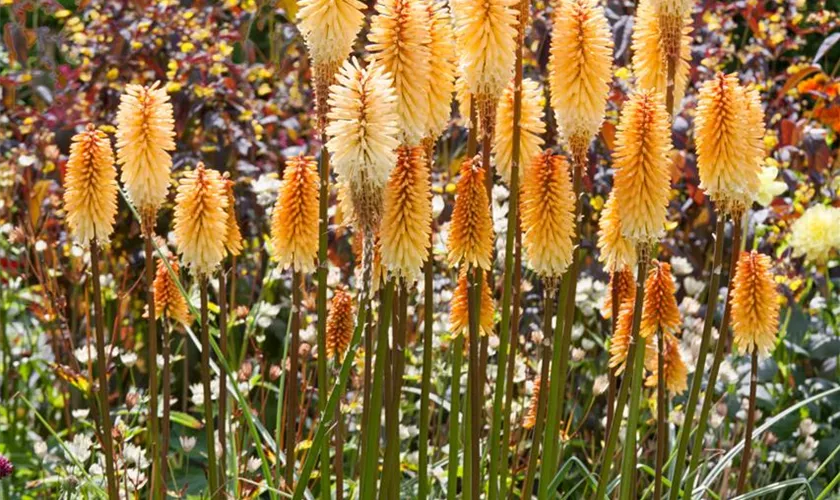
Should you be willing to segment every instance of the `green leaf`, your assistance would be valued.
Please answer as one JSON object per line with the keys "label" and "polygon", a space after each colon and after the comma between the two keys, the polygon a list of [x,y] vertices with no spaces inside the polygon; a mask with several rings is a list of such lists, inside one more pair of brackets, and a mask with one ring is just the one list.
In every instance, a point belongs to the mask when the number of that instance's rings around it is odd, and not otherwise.
{"label": "green leaf", "polygon": [[178,411],[173,411],[170,415],[171,421],[182,426],[193,429],[199,429],[203,428],[203,424],[196,418],[186,413]]}

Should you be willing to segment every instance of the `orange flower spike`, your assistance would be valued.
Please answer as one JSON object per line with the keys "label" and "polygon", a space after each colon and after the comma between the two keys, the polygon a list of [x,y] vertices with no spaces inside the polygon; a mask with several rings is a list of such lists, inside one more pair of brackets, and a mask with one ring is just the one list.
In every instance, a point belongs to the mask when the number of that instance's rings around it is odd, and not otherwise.
{"label": "orange flower spike", "polygon": [[677,302],[675,286],[670,264],[654,260],[645,282],[645,293],[640,330],[640,335],[645,338],[656,334],[657,330],[669,333],[677,331],[681,324],[681,319]]}
{"label": "orange flower spike", "polygon": [[[188,305],[184,297],[181,293],[175,281],[170,274],[169,270],[163,260],[158,260],[155,278],[153,283],[155,298],[155,316],[157,320],[164,314],[170,318],[183,324],[188,325],[192,323],[192,318],[189,311]],[[180,265],[175,257],[170,257],[169,264],[173,273],[178,276]]]}
{"label": "orange flower spike", "polygon": [[[664,342],[663,359],[663,364],[666,390],[673,396],[682,394],[687,388],[687,368],[681,356],[678,339],[672,333],[667,333],[663,335]],[[648,387],[657,387],[658,381],[658,350],[654,347],[646,351],[646,367],[652,373],[646,378],[645,385]]]}
{"label": "orange flower spike", "polygon": [[[546,129],[544,121],[544,105],[543,90],[537,81],[525,78],[521,84],[520,137],[519,176],[520,182],[524,177],[524,172],[528,166],[541,151],[544,141],[542,137]],[[510,184],[510,179],[513,154],[514,80],[506,88],[498,104],[496,119],[493,149],[498,174],[506,184]]]}
{"label": "orange flower spike", "polygon": [[174,229],[175,241],[184,263],[199,275],[210,275],[224,258],[225,250],[225,242],[223,238],[226,233],[227,223],[227,200],[224,182],[218,171],[206,168],[200,161],[195,169],[186,174],[178,188],[174,216]]}
{"label": "orange flower spike", "polygon": [[353,317],[353,299],[344,287],[336,289],[330,303],[330,309],[327,320],[326,331],[326,353],[329,358],[337,356],[342,358],[346,351],[352,338],[355,321]]}
{"label": "orange flower spike", "polygon": [[772,262],[768,256],[754,251],[741,253],[733,280],[732,301],[732,321],[734,345],[741,352],[751,352],[756,348],[763,357],[774,348],[779,327],[779,312],[780,308],[779,295],[771,269]]}
{"label": "orange flower spike", "polygon": [[609,367],[616,369],[616,374],[621,374],[625,367],[632,335],[632,330],[634,301],[626,300],[621,303],[618,320],[615,331],[611,339],[609,349],[610,354]]}
{"label": "orange flower spike", "polygon": [[439,2],[431,0],[425,2],[425,8],[429,17],[429,77],[427,91],[429,106],[426,134],[427,138],[438,138],[449,122],[457,68],[457,57],[455,47],[454,31],[450,11],[445,2]]}
{"label": "orange flower spike", "polygon": [[[469,286],[466,267],[461,267],[457,283],[450,304],[450,331],[453,336],[462,335],[467,339],[469,326],[468,293]],[[487,273],[482,281],[482,288],[479,323],[480,335],[490,335],[494,332],[495,310],[494,301],[487,277]]]}
{"label": "orange flower spike", "polygon": [[628,267],[635,267],[638,260],[636,246],[622,234],[620,211],[617,206],[615,190],[608,196],[599,220],[598,240],[597,245],[600,251],[599,256],[599,261],[604,263],[607,269],[613,272]]}
{"label": "orange flower spike", "polygon": [[227,172],[223,176],[225,184],[225,195],[227,199],[227,219],[225,235],[225,246],[229,254],[233,256],[237,256],[241,253],[243,246],[241,232],[237,219],[235,209],[235,197],[233,191],[234,182],[227,177]]}
{"label": "orange flower spike", "polygon": [[523,417],[522,426],[525,429],[532,429],[536,423],[538,407],[539,397],[541,390],[541,377],[537,376],[534,380],[532,393],[527,411]]}
{"label": "orange flower spike", "polygon": [[610,281],[607,288],[605,297],[601,309],[601,314],[604,319],[610,319],[612,316],[612,306],[615,299],[613,294],[616,293],[619,305],[626,301],[635,301],[636,285],[633,272],[630,267],[626,267],[619,271],[610,272]]}
{"label": "orange flower spike", "polygon": [[271,232],[272,256],[284,268],[293,267],[296,271],[309,272],[314,271],[318,248],[319,206],[319,179],[315,160],[311,157],[298,156],[289,160],[285,168],[282,186],[271,218]]}
{"label": "orange flower spike", "polygon": [[480,159],[465,159],[461,167],[461,176],[457,184],[455,205],[449,230],[448,247],[448,258],[451,265],[456,265],[463,262],[468,267],[476,266],[486,270],[490,270],[494,235],[493,222],[491,217],[489,199],[485,184],[485,170],[479,166]]}

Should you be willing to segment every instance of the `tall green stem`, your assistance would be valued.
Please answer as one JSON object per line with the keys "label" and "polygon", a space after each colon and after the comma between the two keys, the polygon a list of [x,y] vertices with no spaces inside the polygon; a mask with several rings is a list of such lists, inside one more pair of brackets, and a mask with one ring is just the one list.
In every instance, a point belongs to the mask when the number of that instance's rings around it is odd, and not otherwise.
{"label": "tall green stem", "polygon": [[210,338],[208,314],[208,277],[204,275],[199,275],[200,299],[201,331],[201,373],[203,385],[206,444],[208,460],[208,470],[210,494],[210,498],[214,499],[218,498],[218,473],[215,448],[216,434],[214,429],[210,371]]}
{"label": "tall green stem", "polygon": [[506,381],[504,389],[506,393],[503,412],[501,446],[504,452],[500,461],[499,486],[499,498],[507,498],[507,482],[510,446],[509,445],[510,438],[512,403],[513,399],[513,382],[515,371],[515,361],[518,348],[519,334],[520,301],[521,283],[521,230],[519,216],[517,215],[514,254],[513,282],[517,285],[513,288],[512,309],[510,324],[510,347],[507,354],[507,372],[505,377]]}
{"label": "tall green stem", "polygon": [[286,457],[285,480],[288,488],[292,488],[294,479],[295,461],[295,455],[297,432],[296,419],[299,409],[298,398],[299,388],[297,381],[299,366],[300,334],[300,321],[302,274],[298,271],[293,269],[292,284],[291,335],[291,342],[289,350],[289,368],[288,381],[286,385],[285,434],[285,449]]}
{"label": "tall green stem", "polygon": [[464,343],[464,333],[459,333],[451,344],[452,354],[452,378],[450,384],[451,388],[449,422],[449,452],[447,494],[448,500],[454,500],[458,498],[457,491],[459,456],[459,451],[461,450],[460,433],[461,387],[460,383],[463,359]]}
{"label": "tall green stem", "polygon": [[[426,261],[424,265],[424,315],[423,346],[421,385],[420,410],[418,477],[419,484],[418,493],[418,500],[426,500],[429,495],[430,484],[428,474],[428,467],[429,457],[428,448],[430,417],[430,402],[432,365],[434,306],[433,301],[433,286],[434,260],[433,248],[430,240],[430,244]],[[427,160],[431,171],[431,148],[427,148]],[[434,235],[430,234],[431,241]]]}
{"label": "tall green stem", "polygon": [[[319,410],[323,413],[326,407],[328,379],[326,356],[320,354],[326,352],[327,291],[327,274],[329,262],[327,256],[329,221],[328,215],[330,170],[329,153],[326,147],[321,147],[319,167],[320,189],[319,198],[319,229],[318,266],[316,274],[317,284],[316,306],[318,319],[317,324],[317,345],[319,354],[317,363],[317,373],[319,392]],[[320,496],[321,500],[330,500],[329,447],[329,441],[325,439],[321,451],[322,461]],[[322,134],[322,144],[326,143],[326,136]]]}
{"label": "tall green stem", "polygon": [[[227,387],[227,375],[225,371],[228,357],[227,338],[227,289],[225,272],[223,268],[219,274],[219,292],[218,296],[219,306],[219,348],[226,363],[220,363],[219,406],[219,439],[221,452],[219,460],[220,468],[220,490],[225,491],[226,487],[227,449],[226,445],[228,420],[227,401],[228,394]],[[166,413],[168,405],[166,398],[167,388],[164,384],[164,426],[168,429],[168,417]],[[165,332],[164,343],[168,338],[168,328]],[[166,371],[164,377],[165,381],[167,377]],[[168,362],[165,358],[165,367]],[[165,454],[162,459],[166,461]],[[167,350],[166,344],[163,350]]]}
{"label": "tall green stem", "polygon": [[668,436],[666,426],[666,404],[664,366],[664,335],[660,328],[657,333],[657,420],[656,443],[656,465],[654,479],[654,500],[660,500],[662,497],[662,478],[663,468],[667,451],[667,442]]}
{"label": "tall green stem", "polygon": [[480,267],[468,271],[469,291],[468,296],[469,318],[469,394],[470,398],[469,407],[469,421],[468,431],[470,451],[470,467],[465,482],[469,482],[471,490],[471,498],[477,499],[481,496],[480,479],[481,475],[480,462],[481,416],[483,405],[483,377],[480,372],[479,357],[479,351],[480,335],[479,326],[481,310],[481,291],[483,286],[484,272]]}
{"label": "tall green stem", "polygon": [[736,495],[742,495],[745,491],[749,474],[749,465],[751,461],[753,431],[755,420],[757,379],[758,369],[758,349],[754,345],[751,360],[750,385],[748,411],[744,442],[745,443],[740,468]]}
{"label": "tall green stem", "polygon": [[406,338],[408,290],[404,279],[400,279],[400,288],[399,293],[395,295],[396,311],[396,319],[393,331],[393,340],[391,357],[392,373],[387,376],[391,378],[391,387],[390,408],[386,408],[386,418],[389,422],[386,426],[388,432],[385,455],[385,467],[382,478],[387,477],[387,488],[382,488],[387,494],[386,498],[398,498],[400,479],[399,453],[400,449],[399,422],[399,406],[403,375],[405,364],[405,344]]}
{"label": "tall green stem", "polygon": [[716,312],[719,289],[721,279],[725,234],[725,216],[718,213],[714,237],[715,242],[710,283],[707,294],[707,300],[703,331],[699,348],[698,355],[686,405],[684,423],[678,434],[677,447],[669,495],[670,500],[678,500],[680,492],[680,484],[685,467],[685,461],[694,417],[698,400],[711,339],[711,332]]}
{"label": "tall green stem", "polygon": [[147,366],[149,374],[150,402],[149,424],[152,464],[152,475],[149,493],[151,498],[163,497],[163,480],[159,446],[158,394],[157,357],[158,346],[156,320],[154,313],[155,309],[154,278],[155,274],[153,252],[154,213],[146,214],[143,226],[145,249],[145,274],[147,290],[148,326],[148,341],[149,345]]}
{"label": "tall green stem", "polygon": [[[108,396],[109,392],[105,346],[103,309],[102,305],[99,267],[100,259],[99,245],[95,239],[90,242],[94,310],[98,377],[101,426],[105,457],[109,498],[118,498],[118,487],[115,473],[112,428],[110,417],[110,406]],[[154,309],[150,309],[150,317],[154,318]],[[0,308],[4,307],[0,303]]]}

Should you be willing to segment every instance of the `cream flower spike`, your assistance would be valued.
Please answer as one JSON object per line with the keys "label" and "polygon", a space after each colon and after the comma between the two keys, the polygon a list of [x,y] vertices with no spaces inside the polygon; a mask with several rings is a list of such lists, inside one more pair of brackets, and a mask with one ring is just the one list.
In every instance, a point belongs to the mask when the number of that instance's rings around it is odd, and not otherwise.
{"label": "cream flower spike", "polygon": [[225,183],[218,171],[206,168],[200,161],[195,169],[187,173],[178,186],[174,216],[174,234],[177,247],[182,256],[182,261],[198,275],[210,275],[225,257],[225,236],[227,227],[227,199],[225,191]]}
{"label": "cream flower spike", "polygon": [[[544,119],[544,100],[542,87],[535,80],[525,78],[522,82],[522,94],[520,114],[520,140],[519,173],[521,182],[525,170],[536,156],[540,154],[544,141],[542,137],[546,130]],[[512,80],[501,98],[498,104],[494,137],[493,152],[495,157],[497,172],[505,183],[510,184],[511,167],[513,152],[513,109],[514,85]]]}
{"label": "cream flower spike", "polygon": [[331,68],[334,72],[349,55],[356,37],[364,22],[366,5],[358,0],[298,0],[298,28],[305,41],[314,66],[320,66],[325,65]]}
{"label": "cream flower spike", "polygon": [[428,86],[428,93],[429,106],[426,133],[426,138],[437,138],[447,126],[450,119],[453,94],[455,87],[455,77],[457,69],[454,34],[451,17],[448,9],[444,3],[436,0],[423,0],[430,20],[429,31],[429,50],[430,62]]}
{"label": "cream flower spike", "polygon": [[399,118],[401,142],[408,145],[416,145],[426,136],[429,119],[429,109],[430,33],[431,20],[424,2],[415,0],[379,0],[376,5],[377,14],[373,17],[368,38],[370,42],[367,47],[371,62],[381,65],[384,71],[390,74],[397,98],[397,111]]}

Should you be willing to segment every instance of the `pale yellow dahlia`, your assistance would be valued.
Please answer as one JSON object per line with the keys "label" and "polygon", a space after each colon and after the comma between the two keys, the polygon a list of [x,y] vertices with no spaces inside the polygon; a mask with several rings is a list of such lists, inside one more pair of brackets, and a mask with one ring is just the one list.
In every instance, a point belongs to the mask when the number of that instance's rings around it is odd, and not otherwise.
{"label": "pale yellow dahlia", "polygon": [[272,256],[284,268],[292,267],[295,271],[310,272],[315,269],[319,242],[319,179],[315,160],[311,157],[298,156],[289,160],[286,165],[279,195],[272,214],[271,225],[271,234]]}
{"label": "pale yellow dahlia", "polygon": [[451,114],[451,106],[453,94],[455,87],[456,63],[457,59],[455,49],[454,33],[450,13],[445,3],[434,0],[425,0],[425,6],[430,20],[429,31],[429,64],[428,95],[429,107],[426,131],[426,136],[430,138],[437,138],[448,125]]}
{"label": "pale yellow dahlia", "polygon": [[[687,388],[687,375],[688,371],[680,352],[679,341],[672,333],[665,333],[663,336],[663,369],[665,385],[667,391],[672,397],[683,393]],[[658,348],[648,349],[645,357],[646,367],[651,373],[646,379],[645,384],[648,387],[657,387],[659,374],[658,363]]]}
{"label": "pale yellow dahlia", "polygon": [[639,334],[645,338],[655,334],[659,330],[668,333],[672,333],[678,330],[681,324],[681,319],[676,297],[675,283],[671,270],[670,264],[654,260],[645,283],[645,293]]}
{"label": "pale yellow dahlia", "polygon": [[476,266],[486,270],[490,270],[494,235],[493,224],[485,181],[485,172],[478,158],[467,158],[461,165],[461,177],[457,184],[455,205],[453,211],[448,240],[448,258],[451,265],[462,263],[467,267]]}
{"label": "pale yellow dahlia", "polygon": [[[155,316],[158,320],[164,314],[168,317],[183,324],[188,325],[192,323],[192,318],[186,301],[184,297],[181,293],[175,281],[170,274],[169,270],[163,260],[158,260],[155,278],[153,283],[155,303]],[[174,256],[170,258],[169,263],[173,273],[177,276],[179,272],[179,265],[177,260]]]}
{"label": "pale yellow dahlia", "polygon": [[763,113],[757,92],[744,89],[738,82],[737,75],[718,73],[714,78],[704,83],[699,93],[695,124],[697,162],[700,179],[700,186],[722,211],[738,213],[749,207],[757,197],[761,184],[760,175],[764,154],[763,139],[765,131]]}
{"label": "pale yellow dahlia", "polygon": [[[519,168],[520,182],[523,177],[524,171],[534,158],[539,154],[544,143],[542,136],[546,130],[544,119],[544,104],[543,91],[538,82],[527,78],[522,80],[521,92],[520,125],[520,143]],[[513,158],[514,90],[514,80],[505,90],[498,104],[493,147],[497,172],[505,183],[510,184],[511,166]]]}
{"label": "pale yellow dahlia", "polygon": [[663,234],[670,189],[670,169],[671,134],[669,119],[662,100],[655,92],[642,90],[633,94],[624,105],[617,132],[614,156],[615,174],[614,189],[620,220],[622,234],[636,244],[646,244],[656,240]]}
{"label": "pale yellow dahlia", "polygon": [[790,243],[796,256],[805,256],[806,261],[820,265],[827,263],[833,249],[840,248],[840,233],[837,229],[837,225],[840,220],[840,208],[822,205],[815,205],[805,210],[801,217],[792,224]]}
{"label": "pale yellow dahlia", "polygon": [[606,293],[601,309],[601,314],[604,319],[611,319],[612,315],[612,308],[614,301],[620,306],[625,300],[634,301],[636,293],[636,284],[634,275],[631,267],[626,266],[619,271],[614,271],[610,273],[610,281],[607,288]]}
{"label": "pale yellow dahlia", "polygon": [[518,28],[516,7],[519,0],[458,0],[453,10],[455,21],[455,31],[460,57],[461,70],[465,77],[471,94],[480,97],[485,96],[493,100],[499,97],[512,77],[515,59],[515,40]]}
{"label": "pale yellow dahlia", "polygon": [[609,367],[615,369],[616,375],[620,374],[624,371],[632,337],[632,327],[635,297],[634,300],[623,300],[619,308],[619,314],[615,329],[610,341],[609,350],[610,355],[609,362]]}
{"label": "pale yellow dahlia", "polygon": [[195,169],[187,173],[178,186],[174,216],[174,233],[176,245],[182,257],[182,261],[198,275],[210,275],[225,256],[225,243],[224,236],[226,232],[227,216],[227,200],[224,181],[218,171],[206,168],[200,161]]}
{"label": "pale yellow dahlia", "polygon": [[599,130],[604,116],[612,75],[613,43],[609,24],[597,0],[563,0],[554,14],[554,26],[552,32],[549,67],[549,82],[551,98],[551,105],[554,110],[559,128],[575,157],[583,158],[590,142]]}
{"label": "pale yellow dahlia", "polygon": [[397,114],[399,115],[400,137],[405,144],[417,145],[426,135],[429,118],[429,108],[430,34],[429,26],[431,22],[424,2],[415,0],[379,0],[376,4],[377,15],[372,18],[368,38],[370,42],[367,47],[371,62],[379,65],[393,79],[393,85],[397,98]]}
{"label": "pale yellow dahlia", "polygon": [[636,246],[624,236],[621,227],[621,220],[620,211],[617,204],[614,190],[609,195],[600,216],[597,247],[600,251],[598,260],[606,265],[607,270],[613,272],[628,267],[635,267],[637,260]]}
{"label": "pale yellow dahlia", "polygon": [[117,208],[117,187],[114,157],[109,138],[104,132],[96,130],[94,124],[88,124],[85,130],[73,136],[69,158],[66,165],[64,200],[64,206],[67,213],[67,221],[72,234],[82,245],[92,240],[102,243],[106,242],[113,230]]}
{"label": "pale yellow dahlia", "polygon": [[530,267],[543,278],[556,278],[561,276],[572,262],[573,240],[576,227],[574,218],[575,200],[571,181],[569,164],[563,156],[546,151],[533,159],[527,170],[526,177],[528,181],[523,184],[521,194],[521,222],[523,234],[523,245]]}
{"label": "pale yellow dahlia", "polygon": [[235,208],[235,198],[233,189],[234,182],[228,178],[227,173],[223,176],[225,184],[225,195],[227,199],[227,219],[225,235],[225,246],[229,254],[233,256],[237,256],[241,253],[243,246],[240,228],[237,220]]}
{"label": "pale yellow dahlia", "polygon": [[[638,5],[632,36],[633,68],[638,88],[644,89],[655,90],[664,98],[667,90],[667,55],[660,23],[660,18],[654,4],[657,0],[641,0]],[[674,103],[673,113],[676,113],[685,93],[690,69],[691,18],[689,12],[685,12],[682,24],[682,34],[680,38],[680,56],[675,70]]]}
{"label": "pale yellow dahlia", "polygon": [[121,97],[116,118],[117,126],[116,137],[117,161],[122,170],[121,179],[129,197],[144,217],[154,214],[167,197],[170,182],[171,158],[168,152],[175,149],[173,108],[165,89],[159,87],[159,81],[147,87],[133,84],[127,85],[124,93]]}
{"label": "pale yellow dahlia", "polygon": [[779,312],[780,308],[779,295],[771,268],[771,261],[769,257],[754,250],[750,252],[742,252],[738,261],[732,287],[732,316],[733,340],[735,347],[741,352],[751,352],[757,349],[761,355],[767,355],[775,345],[776,337],[779,327]]}
{"label": "pale yellow dahlia", "polygon": [[356,37],[364,22],[366,5],[358,0],[298,0],[298,28],[306,43],[314,66],[327,65],[336,70],[350,53]]}
{"label": "pale yellow dahlia", "polygon": [[346,351],[352,338],[355,322],[353,315],[353,302],[352,298],[345,288],[339,287],[335,291],[330,303],[330,310],[327,318],[326,331],[326,355],[330,358],[337,357],[341,358]]}
{"label": "pale yellow dahlia", "polygon": [[[453,336],[463,335],[465,339],[465,346],[467,348],[469,328],[469,313],[468,298],[469,284],[467,272],[473,272],[468,270],[466,266],[462,266],[460,270],[457,284],[451,299],[449,320],[450,326],[450,331]],[[480,335],[492,335],[494,331],[494,313],[495,309],[494,302],[488,279],[488,275],[485,271],[482,287],[480,303],[479,331]]]}
{"label": "pale yellow dahlia", "polygon": [[419,146],[411,147],[403,146],[398,149],[396,165],[392,171],[384,197],[383,216],[380,232],[380,248],[383,265],[396,276],[412,281],[416,278],[428,254],[431,230],[431,197],[429,172],[423,148]]}

